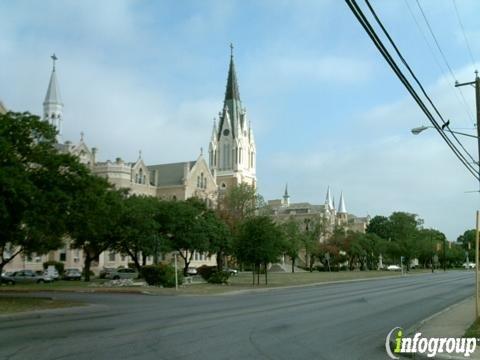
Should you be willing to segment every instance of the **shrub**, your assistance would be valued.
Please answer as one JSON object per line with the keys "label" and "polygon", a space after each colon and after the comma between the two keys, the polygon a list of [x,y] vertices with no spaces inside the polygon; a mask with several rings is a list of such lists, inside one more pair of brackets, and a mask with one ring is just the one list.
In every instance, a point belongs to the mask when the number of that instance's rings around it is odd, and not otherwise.
{"label": "shrub", "polygon": [[[149,285],[169,287],[175,287],[175,270],[173,266],[166,264],[159,264],[157,265],[150,265],[142,267],[142,274],[145,280]],[[183,283],[183,274],[180,272],[178,272],[178,283],[179,285]]]}
{"label": "shrub", "polygon": [[216,266],[210,266],[204,265],[198,268],[197,267],[197,271],[202,277],[205,280],[209,283],[218,284],[227,284],[230,276],[230,273],[226,271],[218,271]]}
{"label": "shrub", "polygon": [[55,261],[48,261],[43,263],[43,267],[45,270],[48,269],[49,266],[54,266],[60,276],[63,275],[64,271],[64,263]]}

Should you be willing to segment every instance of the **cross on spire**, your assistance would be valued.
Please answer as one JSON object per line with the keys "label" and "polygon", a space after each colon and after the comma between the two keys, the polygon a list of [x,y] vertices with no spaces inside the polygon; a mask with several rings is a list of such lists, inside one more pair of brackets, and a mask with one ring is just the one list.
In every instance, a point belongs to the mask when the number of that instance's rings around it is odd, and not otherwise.
{"label": "cross on spire", "polygon": [[234,48],[233,43],[230,43],[231,56],[233,59],[233,52]]}
{"label": "cross on spire", "polygon": [[53,62],[53,70],[55,70],[55,63],[58,59],[56,55],[55,54],[54,52],[51,56],[51,58]]}

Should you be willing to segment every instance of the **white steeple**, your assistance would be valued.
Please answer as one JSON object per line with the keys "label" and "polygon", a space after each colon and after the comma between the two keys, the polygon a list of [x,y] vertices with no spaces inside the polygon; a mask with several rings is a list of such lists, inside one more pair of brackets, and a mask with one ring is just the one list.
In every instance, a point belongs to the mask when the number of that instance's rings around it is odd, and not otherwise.
{"label": "white steeple", "polygon": [[341,192],[339,204],[338,213],[341,214],[347,214],[347,212],[344,200],[343,193],[344,192]]}
{"label": "white steeple", "polygon": [[325,207],[326,206],[328,211],[334,210],[334,208],[331,195],[330,187],[328,185],[327,191],[325,203]]}
{"label": "white steeple", "polygon": [[229,185],[238,184],[244,182],[249,184],[255,186],[256,182],[256,149],[252,129],[246,115],[246,111],[241,102],[233,54],[233,44],[230,47],[230,62],[223,106],[223,110],[219,114],[218,122],[214,126],[211,140],[209,145],[210,169],[217,177],[218,184],[224,187]]}
{"label": "white steeple", "polygon": [[57,137],[57,141],[60,143],[61,139],[63,116],[63,103],[62,103],[59,89],[56,74],[55,61],[56,63],[57,58],[54,53],[51,57],[53,61],[53,66],[49,84],[43,105],[44,115],[44,120],[51,124],[56,128],[58,132]]}

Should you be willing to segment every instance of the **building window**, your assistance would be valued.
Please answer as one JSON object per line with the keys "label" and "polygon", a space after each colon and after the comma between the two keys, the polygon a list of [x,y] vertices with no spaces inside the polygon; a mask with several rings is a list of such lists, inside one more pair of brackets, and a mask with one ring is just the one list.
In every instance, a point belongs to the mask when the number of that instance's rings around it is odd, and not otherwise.
{"label": "building window", "polygon": [[60,253],[59,260],[60,261],[61,261],[65,262],[66,260],[66,254],[67,253],[64,252]]}
{"label": "building window", "polygon": [[109,253],[109,260],[110,262],[114,262],[115,260],[115,254],[116,256],[115,252],[111,251]]}

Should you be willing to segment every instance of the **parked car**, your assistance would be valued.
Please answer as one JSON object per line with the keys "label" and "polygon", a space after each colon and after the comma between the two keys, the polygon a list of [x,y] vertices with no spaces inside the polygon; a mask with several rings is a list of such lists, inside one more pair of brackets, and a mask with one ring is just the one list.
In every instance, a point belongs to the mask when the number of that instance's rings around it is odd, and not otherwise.
{"label": "parked car", "polygon": [[387,268],[388,271],[400,271],[401,269],[401,267],[397,265],[389,265]]}
{"label": "parked car", "polygon": [[36,274],[33,270],[20,270],[22,271],[17,271],[7,276],[2,276],[2,283],[5,283],[13,285],[17,283],[41,283],[52,282],[53,278],[44,275],[40,275]]}
{"label": "parked car", "polygon": [[236,276],[238,274],[238,270],[231,268],[226,268],[224,271],[229,273],[231,275]]}
{"label": "parked car", "polygon": [[127,268],[119,268],[107,274],[105,278],[110,279],[118,280],[119,279],[133,279],[138,277],[138,273],[135,269]]}
{"label": "parked car", "polygon": [[99,278],[103,279],[107,278],[111,278],[111,274],[117,269],[113,268],[104,267],[100,272],[99,274]]}
{"label": "parked car", "polygon": [[465,261],[462,266],[466,269],[475,269],[476,265],[476,264],[471,262],[467,263]]}
{"label": "parked car", "polygon": [[189,267],[187,270],[187,275],[193,276],[191,275],[197,275],[198,273],[197,269],[193,267]]}
{"label": "parked car", "polygon": [[42,275],[48,277],[52,278],[53,280],[57,280],[61,277],[60,276],[56,268],[52,267],[50,267],[44,271]]}
{"label": "parked car", "polygon": [[64,271],[63,278],[65,280],[81,280],[82,276],[82,274],[80,270],[76,268],[69,268]]}
{"label": "parked car", "polygon": [[8,281],[8,277],[9,277],[15,272],[10,271],[8,272],[3,272],[0,277],[0,284],[13,284],[12,282]]}

